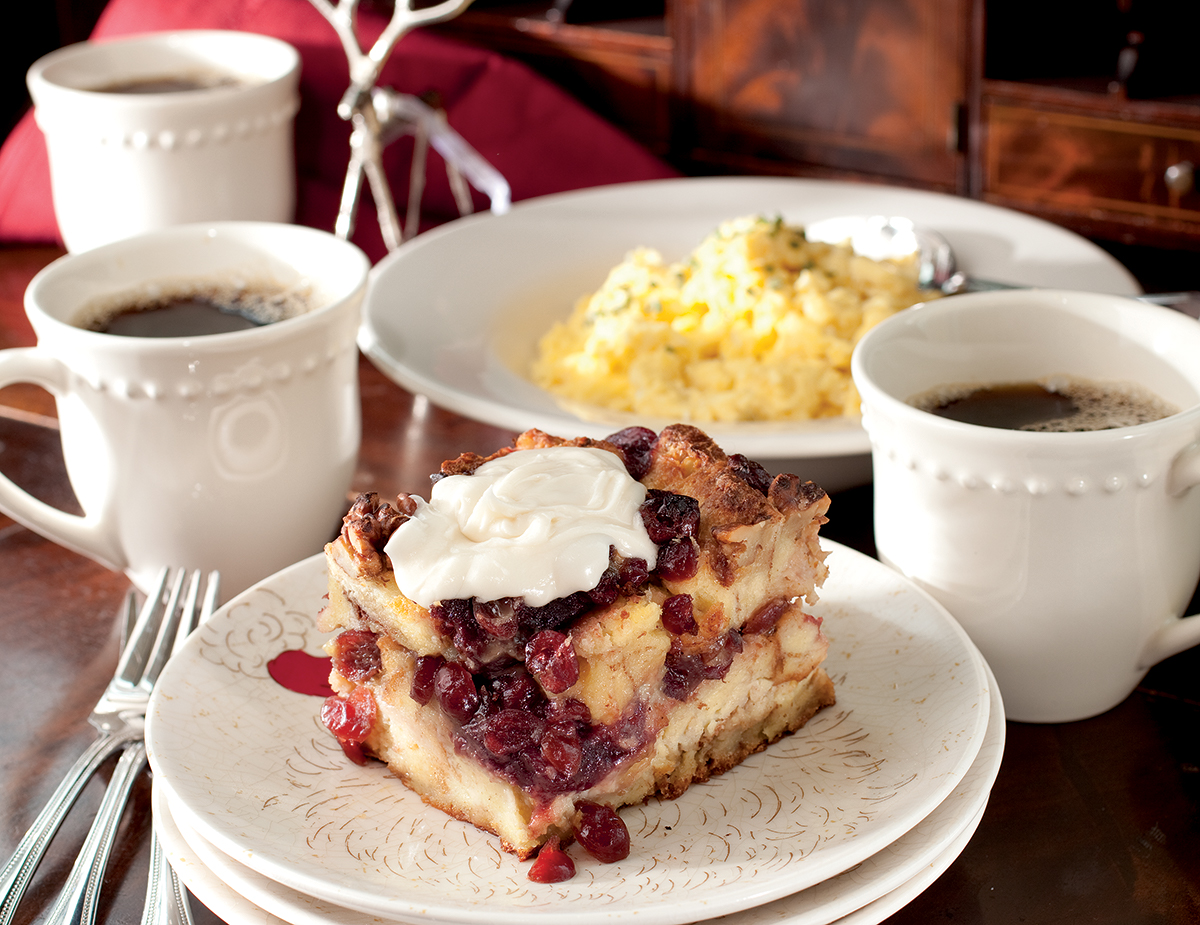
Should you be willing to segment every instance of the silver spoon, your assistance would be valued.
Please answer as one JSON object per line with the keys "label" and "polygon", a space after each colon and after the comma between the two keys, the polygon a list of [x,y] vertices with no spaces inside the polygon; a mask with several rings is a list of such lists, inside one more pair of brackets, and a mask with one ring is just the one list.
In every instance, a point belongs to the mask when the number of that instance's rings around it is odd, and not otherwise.
{"label": "silver spoon", "polygon": [[[871,216],[841,216],[812,222],[805,226],[806,237],[810,240],[832,243],[849,243],[856,253],[874,259],[901,259],[916,253],[918,257],[918,285],[924,289],[933,289],[948,295],[971,292],[1026,288],[1018,285],[971,277],[957,268],[954,252],[948,241],[938,231],[916,224],[906,217],[875,215]],[[1186,291],[1145,295],[1136,297],[1141,301],[1170,307],[1196,318],[1200,318],[1200,291]]]}

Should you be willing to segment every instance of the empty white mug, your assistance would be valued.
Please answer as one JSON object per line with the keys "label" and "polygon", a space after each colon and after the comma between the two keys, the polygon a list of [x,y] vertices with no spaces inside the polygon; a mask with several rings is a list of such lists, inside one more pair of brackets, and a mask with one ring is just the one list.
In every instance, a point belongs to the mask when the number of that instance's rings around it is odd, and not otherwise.
{"label": "empty white mug", "polygon": [[[1200,575],[1200,375],[1200,323],[1171,310],[1116,296],[1044,290],[1013,290],[957,296],[913,308],[885,321],[862,338],[851,366],[872,446],[876,541],[879,557],[937,598],[961,623],[994,670],[1009,718],[1035,722],[1072,721],[1096,715],[1123,701],[1155,662],[1200,642],[1200,616],[1183,617]],[[1167,417],[1134,426],[1074,433],[1030,432],[963,423],[912,407],[909,398],[944,385],[1024,382],[1057,375],[1137,383],[1181,410]]]}
{"label": "empty white mug", "polygon": [[[40,385],[55,395],[67,472],[85,516],[76,516],[46,505],[0,475],[0,510],[50,539],[128,574],[144,590],[163,565],[220,570],[225,597],[320,549],[337,531],[356,462],[361,433],[356,336],[370,262],[358,248],[327,233],[294,225],[235,222],[172,227],[58,259],[35,276],[26,292],[26,311],[38,338],[36,347],[0,350],[0,386],[20,382]],[[199,280],[244,281],[289,287],[307,300],[304,314],[247,330],[199,336],[135,337],[89,331],[72,323],[84,307],[123,294],[139,294]]]}
{"label": "empty white mug", "polygon": [[[274,37],[233,31],[191,30],[79,43],[56,50],[32,64],[26,79],[35,107],[35,119],[46,137],[56,218],[67,249],[73,252],[169,225],[203,221],[232,220],[291,221],[295,204],[293,119],[299,105],[300,56],[292,46]],[[190,82],[200,88],[167,91]]]}

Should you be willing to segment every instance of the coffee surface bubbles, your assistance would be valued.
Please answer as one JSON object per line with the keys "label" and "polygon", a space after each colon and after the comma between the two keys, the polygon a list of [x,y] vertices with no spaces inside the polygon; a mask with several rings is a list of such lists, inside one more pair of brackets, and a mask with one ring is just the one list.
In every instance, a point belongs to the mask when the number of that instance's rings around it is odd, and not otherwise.
{"label": "coffee surface bubbles", "polygon": [[981,426],[1026,431],[1053,432],[1075,432],[1104,430],[1146,423],[1178,413],[1179,409],[1138,384],[1120,382],[1102,382],[1064,375],[1032,381],[986,384],[950,384],[937,387],[910,398],[907,403],[921,410],[956,421]]}
{"label": "coffee surface bubbles", "polygon": [[136,337],[187,337],[226,333],[259,327],[302,315],[312,308],[312,294],[307,286],[286,288],[273,284],[203,280],[156,285],[136,292],[126,293],[89,303],[71,321],[75,326],[102,333]]}

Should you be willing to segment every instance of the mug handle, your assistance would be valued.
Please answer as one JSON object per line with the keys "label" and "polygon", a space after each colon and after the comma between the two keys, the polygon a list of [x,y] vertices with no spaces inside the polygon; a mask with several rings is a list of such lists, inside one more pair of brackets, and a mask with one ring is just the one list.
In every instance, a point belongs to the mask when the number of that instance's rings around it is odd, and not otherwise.
{"label": "mug handle", "polygon": [[[1200,613],[1171,620],[1166,623],[1146,643],[1140,656],[1139,669],[1148,669],[1164,659],[1200,643]],[[1170,495],[1181,495],[1200,483],[1200,440],[1183,449],[1172,462],[1167,479],[1167,490]]]}
{"label": "mug handle", "polygon": [[[104,566],[121,572],[125,567],[125,557],[112,529],[106,527],[100,515],[86,513],[82,517],[64,512],[33,497],[0,472],[0,510],[25,527],[73,551],[94,559]],[[57,396],[67,392],[70,373],[62,363],[37,348],[8,348],[0,352],[0,387],[20,383],[38,384]]]}

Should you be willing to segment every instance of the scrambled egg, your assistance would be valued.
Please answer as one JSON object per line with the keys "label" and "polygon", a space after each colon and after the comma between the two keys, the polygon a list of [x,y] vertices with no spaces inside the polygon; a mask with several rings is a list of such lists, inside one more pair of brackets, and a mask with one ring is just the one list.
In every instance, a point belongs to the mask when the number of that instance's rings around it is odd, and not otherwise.
{"label": "scrambled egg", "polygon": [[801,420],[859,414],[859,397],[849,374],[852,348],[868,329],[901,309],[932,296],[917,287],[915,262],[876,261],[856,255],[848,246],[806,241],[804,229],[761,217],[745,217],[723,223],[683,262],[668,265],[654,249],[636,248],[610,274],[597,292],[580,300],[570,317],[542,336],[531,372],[534,381],[561,399],[656,418],[697,422]]}

